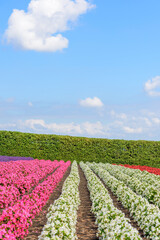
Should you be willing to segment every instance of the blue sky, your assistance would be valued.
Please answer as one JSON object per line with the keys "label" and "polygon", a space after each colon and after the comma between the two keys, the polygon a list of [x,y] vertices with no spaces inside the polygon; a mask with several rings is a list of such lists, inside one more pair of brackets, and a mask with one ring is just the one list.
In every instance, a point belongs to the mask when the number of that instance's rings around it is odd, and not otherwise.
{"label": "blue sky", "polygon": [[94,0],[90,1],[81,0],[74,2],[70,0],[56,0],[14,0],[7,2],[3,0],[0,3],[0,72],[1,76],[0,86],[1,90],[0,97],[0,129],[27,132],[57,134],[77,136],[98,137],[114,139],[133,139],[160,140],[160,112],[159,108],[160,98],[160,20],[159,16],[160,4],[159,0],[147,1],[98,1]]}

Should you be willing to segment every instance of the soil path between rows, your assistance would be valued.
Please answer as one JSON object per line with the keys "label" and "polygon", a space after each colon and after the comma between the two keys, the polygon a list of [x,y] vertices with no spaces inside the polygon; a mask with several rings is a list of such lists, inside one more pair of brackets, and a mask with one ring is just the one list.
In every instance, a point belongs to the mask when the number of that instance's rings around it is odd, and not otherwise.
{"label": "soil path between rows", "polygon": [[[36,187],[36,186],[44,181],[57,170],[60,166],[59,166],[55,168],[54,169],[51,173],[49,173],[40,180],[39,181],[38,183],[31,188],[30,189],[29,191],[24,194],[27,195],[33,192],[33,191]],[[23,197],[23,196],[22,195],[22,197]]]}
{"label": "soil path between rows", "polygon": [[95,223],[95,219],[94,215],[91,211],[91,208],[92,204],[90,199],[90,195],[87,186],[87,182],[83,172],[79,165],[79,174],[80,178],[79,191],[81,203],[79,206],[78,212],[77,213],[78,217],[77,218],[77,227],[76,229],[78,240],[97,240],[99,239],[96,235],[98,231]]}
{"label": "soil path between rows", "polygon": [[46,215],[48,211],[49,206],[54,203],[54,201],[60,197],[63,185],[64,182],[69,175],[70,173],[71,165],[67,170],[62,179],[57,186],[53,191],[53,193],[51,194],[49,199],[46,204],[42,209],[42,210],[39,215],[38,215],[31,221],[33,222],[32,226],[30,226],[28,230],[29,230],[29,234],[23,239],[26,240],[38,240],[38,237],[41,233],[44,225],[46,224],[47,220]]}
{"label": "soil path between rows", "polygon": [[139,233],[139,234],[143,240],[147,240],[147,239],[144,234],[142,229],[139,227],[137,223],[131,215],[130,217],[130,213],[128,209],[123,207],[122,203],[119,200],[117,196],[113,194],[113,193],[106,185],[102,179],[101,180],[97,174],[96,175],[101,181],[105,187],[108,191],[111,198],[115,207],[120,210],[124,213],[126,218],[130,219],[130,223],[132,226],[133,227],[137,229]]}

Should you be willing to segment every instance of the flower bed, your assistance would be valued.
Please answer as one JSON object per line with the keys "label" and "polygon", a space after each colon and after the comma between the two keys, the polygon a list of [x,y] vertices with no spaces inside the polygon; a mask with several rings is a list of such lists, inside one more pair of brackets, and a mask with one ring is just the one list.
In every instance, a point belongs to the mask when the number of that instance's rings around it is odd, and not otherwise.
{"label": "flower bed", "polygon": [[52,172],[53,172],[54,169],[58,167],[60,163],[56,160],[53,162],[49,160],[48,161],[42,160],[34,160],[30,161],[21,161],[5,163],[0,163],[0,209],[3,209],[10,206],[13,206],[17,200],[21,198],[25,193],[28,193],[31,188],[35,186],[39,183],[39,181]]}
{"label": "flower bed", "polygon": [[137,230],[130,225],[129,221],[121,211],[114,207],[113,203],[111,199],[107,190],[102,183],[91,170],[87,165],[82,162],[81,161],[80,165],[84,173],[87,180],[88,188],[90,192],[90,195],[92,203],[92,211],[95,215],[96,217],[96,222],[98,226],[98,233],[99,239],[103,240],[107,239],[114,240],[120,239],[127,240],[133,240],[131,239],[137,240],[141,239]]}
{"label": "flower bed", "polygon": [[0,162],[8,162],[12,161],[27,160],[33,160],[33,158],[31,157],[23,157],[9,156],[4,156],[0,155]]}
{"label": "flower bed", "polygon": [[139,196],[135,193],[122,182],[118,180],[114,177],[110,175],[108,171],[104,169],[97,164],[90,164],[88,163],[92,170],[98,174],[98,175],[112,191],[115,195],[117,195],[119,199],[125,208],[126,206],[130,212],[130,213],[148,238],[156,240],[160,240],[160,211],[158,207],[149,203],[146,199],[140,196]]}
{"label": "flower bed", "polygon": [[148,171],[150,173],[157,174],[155,175],[160,175],[160,168],[149,167],[147,166],[133,165],[123,164],[125,165],[120,164],[120,165],[125,167],[134,169],[138,169],[142,171]]}
{"label": "flower bed", "polygon": [[9,208],[5,209],[0,217],[0,238],[5,239],[15,240],[19,239],[23,239],[24,237],[28,232],[28,227],[32,224],[32,220],[42,209],[42,208],[46,203],[54,189],[62,178],[65,172],[70,164],[70,162],[64,163],[62,160],[60,163],[60,167],[51,175],[44,181],[36,186],[32,193],[27,195],[24,195],[21,200],[18,200],[16,204]]}
{"label": "flower bed", "polygon": [[41,234],[38,239],[41,240],[48,239],[60,239],[73,240],[77,239],[76,234],[77,211],[80,201],[78,188],[80,180],[78,171],[78,167],[76,161],[74,161],[72,165],[70,174],[64,183],[61,196],[49,207],[49,211],[47,215],[47,222],[43,229]]}
{"label": "flower bed", "polygon": [[[136,177],[138,178],[134,177],[134,174],[131,176],[127,175],[127,174],[123,173],[122,167],[120,167],[115,165],[107,164],[103,164],[101,163],[98,165],[105,169],[112,175],[119,180],[123,182],[135,192],[139,195],[141,195],[146,198],[149,202],[154,204],[158,206],[160,209],[160,191],[158,190],[158,186],[160,189],[160,182],[158,181],[150,181],[152,180],[151,178],[149,183],[145,182],[145,180],[143,174],[135,174]],[[126,173],[131,169],[125,169],[125,171]],[[151,182],[156,183],[153,185],[151,185]],[[135,171],[134,169],[133,172]]]}
{"label": "flower bed", "polygon": [[130,177],[134,177],[138,179],[143,182],[145,182],[151,185],[155,185],[153,186],[156,187],[160,192],[160,176],[158,175],[153,174],[146,171],[140,171],[139,169],[135,169],[129,168],[123,166],[117,165],[111,165],[114,166],[122,172],[130,176]]}

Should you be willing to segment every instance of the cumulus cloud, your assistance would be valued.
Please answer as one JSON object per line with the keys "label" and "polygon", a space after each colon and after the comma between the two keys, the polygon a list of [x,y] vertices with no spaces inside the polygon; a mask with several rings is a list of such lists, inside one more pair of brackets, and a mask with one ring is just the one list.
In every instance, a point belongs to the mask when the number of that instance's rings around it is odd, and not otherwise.
{"label": "cumulus cloud", "polygon": [[123,127],[123,128],[126,133],[142,133],[142,131],[143,131],[141,127],[137,128],[130,127],[126,126],[127,127]]}
{"label": "cumulus cloud", "polygon": [[[70,111],[67,105],[66,109],[61,107],[62,112],[57,111],[57,106],[49,111],[47,105],[41,107],[34,106],[33,110],[31,106],[29,111],[28,101],[26,105],[26,102],[17,105],[17,102],[13,102],[13,104],[9,104],[4,100],[0,102],[0,114],[1,118],[0,123],[0,129],[3,130],[15,131],[30,132],[44,134],[58,134],[76,136],[93,137],[97,137],[117,139],[130,139],[134,140],[138,139],[155,140],[159,140],[160,124],[160,112],[156,107],[155,111],[152,105],[148,110],[145,108],[137,110],[136,111],[130,107],[129,109],[117,107],[106,108],[104,107],[96,109],[96,112],[103,110],[104,112],[104,116],[100,118],[95,112],[95,111],[91,111],[91,114],[95,114],[90,116],[90,112],[86,111],[86,109],[77,107],[79,108],[75,112],[75,108]],[[44,111],[43,107],[48,109]]]}
{"label": "cumulus cloud", "polygon": [[29,129],[37,131],[41,131],[43,132],[47,130],[47,131],[51,133],[66,134],[72,134],[74,133],[81,134],[82,132],[79,124],[69,123],[65,124],[61,123],[62,124],[53,123],[47,124],[44,120],[40,119],[27,119],[29,120],[21,121],[20,124],[19,123],[20,127],[21,128]]}
{"label": "cumulus cloud", "polygon": [[16,127],[16,123],[7,123],[5,124],[0,124],[0,129],[5,130],[3,129],[7,129],[7,130],[11,128],[15,128]]}
{"label": "cumulus cloud", "polygon": [[82,127],[84,132],[86,132],[88,134],[93,136],[98,134],[102,135],[106,134],[104,132],[104,127],[101,122],[97,121],[99,122],[93,123],[87,122],[83,123]]}
{"label": "cumulus cloud", "polygon": [[73,123],[75,122],[67,123],[58,123],[60,124],[54,123],[46,123],[44,120],[40,119],[27,119],[29,120],[21,121],[19,124],[20,128],[23,129],[30,129],[36,131],[36,132],[43,131],[43,132],[47,130],[48,132],[58,134],[62,134],[87,135],[93,136],[95,135],[104,134],[104,132],[103,125],[99,122],[94,123],[86,122],[79,124]]}
{"label": "cumulus cloud", "polygon": [[35,130],[35,129],[39,127],[43,127],[46,128],[46,124],[45,124],[44,120],[38,119],[31,119],[27,120],[22,124],[27,127]]}
{"label": "cumulus cloud", "polygon": [[28,106],[31,107],[33,106],[32,102],[28,102]]}
{"label": "cumulus cloud", "polygon": [[160,96],[160,91],[156,91],[156,89],[160,87],[160,76],[157,76],[153,78],[152,79],[147,81],[145,84],[144,89],[145,87],[145,90],[149,96]]}
{"label": "cumulus cloud", "polygon": [[156,124],[160,124],[160,118],[156,117],[154,118],[152,118],[153,123]]}
{"label": "cumulus cloud", "polygon": [[5,36],[8,42],[13,44],[14,46],[19,47],[26,50],[45,51],[52,52],[56,51],[61,50],[68,47],[68,39],[64,37],[59,33],[65,31],[70,28],[70,24],[75,22],[81,14],[85,14],[89,10],[95,6],[85,0],[49,0],[31,0],[28,6],[27,13],[23,10],[14,9],[9,19],[8,24],[8,28],[5,32]]}
{"label": "cumulus cloud", "polygon": [[14,120],[9,123],[2,121],[5,123],[0,123],[0,129],[28,132],[47,134],[58,134],[75,136],[94,137],[99,137],[108,138],[108,137],[116,139],[116,138],[125,139],[140,139],[138,138],[145,139],[154,138],[155,136],[159,137],[160,115],[153,117],[148,118],[148,117],[139,116],[135,117],[127,115],[127,118],[121,119],[110,120],[100,121],[96,121],[92,122],[88,121],[78,122],[80,121],[64,123],[66,122],[48,122],[43,119],[30,118],[26,120]]}
{"label": "cumulus cloud", "polygon": [[104,105],[101,100],[97,97],[93,97],[95,98],[87,98],[83,100],[79,100],[81,101],[79,102],[81,106],[86,107],[102,107]]}
{"label": "cumulus cloud", "polygon": [[127,115],[124,113],[117,113],[113,110],[111,110],[110,113],[112,117],[124,120],[127,119]]}
{"label": "cumulus cloud", "polygon": [[150,127],[151,125],[152,127],[152,123],[151,120],[146,117],[141,117],[140,120],[141,118],[143,122],[144,121],[146,125]]}

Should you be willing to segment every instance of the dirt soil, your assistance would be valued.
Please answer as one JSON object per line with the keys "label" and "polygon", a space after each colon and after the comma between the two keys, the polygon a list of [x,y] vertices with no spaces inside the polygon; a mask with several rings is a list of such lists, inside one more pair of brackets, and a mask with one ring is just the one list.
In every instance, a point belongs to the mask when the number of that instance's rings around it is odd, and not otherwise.
{"label": "dirt soil", "polygon": [[[52,172],[48,174],[43,178],[34,186],[28,191],[30,192],[26,192],[25,196],[26,195],[32,193],[34,189],[35,189],[37,185],[41,183],[45,180],[56,171],[59,167],[59,166],[55,168]],[[22,197],[23,197],[23,196],[22,195]]]}
{"label": "dirt soil", "polygon": [[[97,225],[95,223],[95,219],[94,215],[91,211],[91,207],[92,203],[91,204],[90,195],[87,186],[87,182],[83,172],[79,166],[80,183],[79,186],[80,199],[81,201],[77,214],[78,215],[77,219],[77,223],[76,228],[78,240],[97,240],[99,239],[96,235],[98,231],[97,229]],[[53,204],[56,199],[60,196],[63,184],[66,179],[69,175],[70,171],[71,168],[69,167],[63,178],[51,195],[50,198],[47,203],[43,208],[40,214],[33,219],[33,224],[29,229],[29,234],[23,239],[26,240],[38,240],[38,236],[40,235],[44,225],[45,225],[47,221],[46,216],[50,204]],[[116,196],[112,193],[110,189],[107,188],[103,181],[102,181],[104,185],[107,189],[113,201],[114,206],[120,210],[124,213],[126,217],[130,219],[130,224],[135,228],[138,230],[140,235],[143,240],[147,240],[147,239],[144,235],[142,230],[140,229],[138,225],[130,215],[128,209],[124,208],[123,206]]]}
{"label": "dirt soil", "polygon": [[122,203],[119,201],[117,196],[113,194],[113,192],[107,187],[103,181],[104,180],[101,180],[104,185],[108,191],[110,195],[111,199],[112,198],[114,206],[118,209],[122,211],[125,215],[126,218],[130,219],[130,223],[132,226],[133,227],[137,229],[139,233],[139,234],[143,240],[147,240],[147,239],[144,234],[142,229],[139,227],[137,223],[130,214],[128,209],[123,207]]}
{"label": "dirt soil", "polygon": [[91,211],[91,205],[90,195],[87,186],[87,182],[83,172],[79,166],[80,183],[79,186],[79,190],[81,203],[78,210],[77,215],[78,213],[77,224],[77,236],[79,240],[96,240],[100,239],[96,236],[97,231],[98,233],[97,227],[95,223],[95,218],[92,212]]}
{"label": "dirt soil", "polygon": [[48,211],[49,206],[54,203],[54,201],[60,197],[62,189],[63,184],[66,179],[69,175],[71,167],[69,167],[64,175],[62,179],[55,189],[54,190],[46,204],[42,209],[42,210],[38,216],[37,216],[32,220],[33,222],[32,226],[30,226],[28,230],[29,230],[29,234],[23,239],[25,240],[38,240],[38,236],[40,235],[44,225],[46,224],[47,220],[46,215]]}

